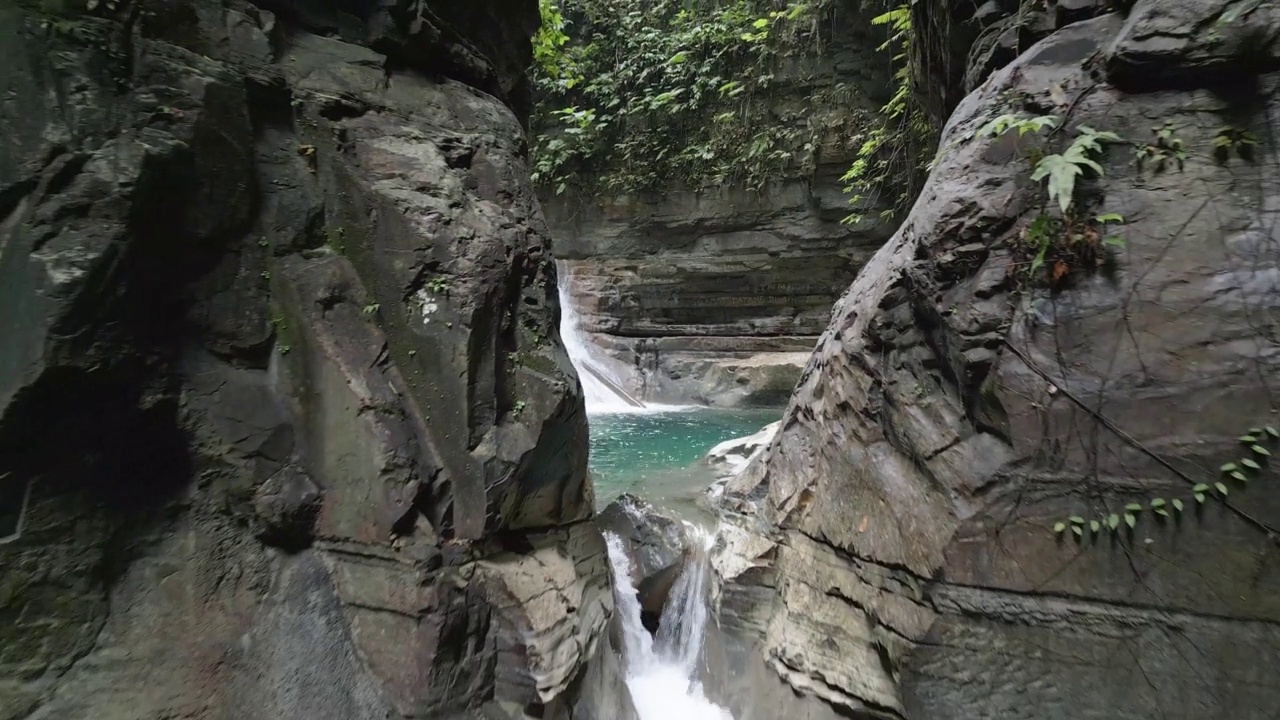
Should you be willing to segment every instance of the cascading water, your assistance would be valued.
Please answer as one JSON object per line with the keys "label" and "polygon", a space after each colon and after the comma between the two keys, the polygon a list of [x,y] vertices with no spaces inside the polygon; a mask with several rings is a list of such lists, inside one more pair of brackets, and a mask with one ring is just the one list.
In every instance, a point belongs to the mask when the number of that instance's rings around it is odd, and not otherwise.
{"label": "cascading water", "polygon": [[621,539],[612,533],[605,533],[609,557],[615,580],[615,598],[623,639],[623,664],[625,677],[639,720],[734,720],[728,710],[710,701],[696,677],[703,650],[709,618],[707,599],[710,565],[708,554],[714,542],[714,535],[692,526],[689,531],[692,552],[684,570],[672,588],[662,615],[656,639],[650,635],[641,623],[641,609],[632,577],[632,564]]}
{"label": "cascading water", "polygon": [[623,382],[611,372],[606,363],[598,359],[590,341],[582,330],[579,318],[569,293],[569,271],[562,263],[558,268],[559,281],[558,290],[561,309],[561,336],[569,356],[578,372],[583,389],[587,413],[635,411],[645,406],[622,389]]}

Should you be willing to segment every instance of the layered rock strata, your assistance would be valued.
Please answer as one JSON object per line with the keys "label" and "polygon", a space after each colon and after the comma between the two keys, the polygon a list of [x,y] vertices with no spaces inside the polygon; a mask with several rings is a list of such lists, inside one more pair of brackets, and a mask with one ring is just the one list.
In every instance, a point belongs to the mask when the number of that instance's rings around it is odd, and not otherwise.
{"label": "layered rock strata", "polygon": [[0,8],[3,98],[0,117],[0,427],[0,718],[278,718],[565,717],[611,608],[604,545],[593,526],[581,390],[559,339],[555,268],[525,162],[526,67],[539,11],[532,0],[386,2],[345,6],[302,0],[261,2],[9,3]]}
{"label": "layered rock strata", "polygon": [[845,2],[835,4],[828,42],[804,67],[778,68],[796,80],[770,99],[781,116],[799,115],[812,126],[822,126],[824,119],[809,112],[808,99],[837,87],[848,100],[815,151],[815,163],[806,176],[775,180],[759,190],[736,185],[692,188],[674,183],[659,195],[543,195],[558,258],[568,261],[571,295],[585,331],[616,360],[629,390],[649,400],[675,402],[696,401],[728,406],[781,406],[791,391],[805,360],[829,318],[832,304],[892,230],[882,223],[841,224],[851,211],[841,178],[889,89],[888,68],[875,50],[885,39],[864,8]]}
{"label": "layered rock strata", "polygon": [[[1271,388],[1280,355],[1272,329],[1280,296],[1274,128],[1280,108],[1280,15],[1269,5],[1139,0],[1126,10],[1063,25],[978,86],[950,115],[930,182],[902,228],[872,259],[840,300],[767,451],[726,487],[725,506],[738,517],[717,563],[724,581],[720,603],[724,626],[754,641],[772,673],[807,699],[797,712],[883,718],[1265,718],[1280,701],[1280,550],[1280,482],[1262,454],[1237,439],[1256,426],[1260,440],[1280,407]],[[1113,213],[1110,243],[1085,233],[1038,236],[1028,229],[1041,217],[1062,217],[1030,170],[1039,157],[1061,152],[1090,129],[1119,135],[1097,156],[1103,175],[1086,170],[1074,179],[1072,215],[1080,223]],[[1059,117],[1063,129],[1025,135],[982,133],[992,120],[1006,115]],[[1236,479],[1219,466],[1260,467]]]}

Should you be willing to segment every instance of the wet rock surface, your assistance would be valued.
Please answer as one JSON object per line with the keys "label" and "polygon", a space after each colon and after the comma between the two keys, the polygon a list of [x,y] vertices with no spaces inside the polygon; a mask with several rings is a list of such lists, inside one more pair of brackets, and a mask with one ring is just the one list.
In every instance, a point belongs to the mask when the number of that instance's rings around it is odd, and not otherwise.
{"label": "wet rock surface", "polygon": [[0,9],[4,140],[0,145],[0,439],[0,521],[0,718],[330,718],[563,716],[611,610],[604,545],[593,525],[585,422],[577,379],[559,341],[555,270],[525,163],[525,68],[538,13],[534,2],[385,2],[346,10],[308,0],[250,2],[97,3],[92,10],[50,14],[51,4],[11,3]]}
{"label": "wet rock surface", "polygon": [[[1169,4],[1140,0],[1126,11],[1068,24],[1027,49],[966,96],[950,117],[929,183],[900,232],[871,260],[841,299],[767,452],[727,485],[724,506],[735,525],[717,559],[722,624],[755,640],[769,668],[802,695],[859,717],[948,718],[1096,717],[1139,718],[1270,717],[1277,702],[1280,623],[1279,480],[1266,464],[1247,484],[1219,474],[1218,467],[1250,452],[1236,436],[1274,421],[1279,405],[1270,386],[1280,357],[1271,328],[1277,303],[1276,168],[1276,18],[1269,6],[1238,14],[1228,2]],[[1005,113],[1058,114],[1066,127],[1035,141],[1058,153],[1086,126],[1123,137],[1099,158],[1105,175],[1077,179],[1079,212],[1123,215],[1123,245],[1095,265],[1053,267],[1073,255],[1050,254],[1044,268],[1032,268],[1023,230],[1041,213],[1054,213],[1014,137],[991,138],[977,131]],[[1135,162],[1135,151],[1155,146],[1166,121],[1186,152],[1176,163]],[[1225,127],[1256,134],[1257,148],[1217,142]],[[1162,517],[1150,509],[1152,499],[1178,499],[1187,510]],[[1106,528],[1110,514],[1123,518],[1130,503],[1140,503],[1133,527]],[[1080,536],[1052,529],[1074,515],[1084,520]],[[1202,504],[1195,499],[1195,483],[1211,486]]]}

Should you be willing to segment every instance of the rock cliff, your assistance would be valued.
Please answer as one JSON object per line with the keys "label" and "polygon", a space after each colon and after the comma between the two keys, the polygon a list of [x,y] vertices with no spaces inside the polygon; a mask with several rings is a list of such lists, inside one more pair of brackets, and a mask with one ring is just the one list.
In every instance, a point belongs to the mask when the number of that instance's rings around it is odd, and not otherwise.
{"label": "rock cliff", "polygon": [[[767,451],[728,485],[723,497],[739,519],[720,558],[722,620],[757,644],[771,672],[808,698],[808,717],[960,718],[1264,718],[1280,701],[1280,484],[1266,453],[1279,405],[1272,386],[1280,356],[1274,329],[1280,300],[1276,121],[1280,108],[1280,13],[1269,3],[1140,0],[1099,16],[1061,13],[1010,63],[980,76],[947,121],[936,166],[910,216],[841,298]],[[1106,133],[1065,192],[1074,203],[1065,215],[1031,167],[1091,134]],[[1000,133],[999,123],[1056,116],[1054,128]],[[921,2],[916,20],[945,21],[953,3]],[[933,57],[966,57],[967,47],[933,47]],[[945,104],[947,78],[935,77]],[[1100,242],[1104,224],[1118,239]]]}
{"label": "rock cliff", "polygon": [[555,267],[526,164],[529,38],[539,21],[534,0],[402,1],[337,4],[307,0],[130,2],[7,2],[1,7],[0,284],[0,718],[329,718],[565,716],[584,664],[595,651],[611,605],[602,539],[589,523],[593,506],[580,387],[559,338]]}
{"label": "rock cliff", "polygon": [[[871,123],[866,120],[884,100],[889,85],[887,65],[875,50],[883,41],[860,6],[841,1],[823,17],[822,51],[770,67],[778,75],[766,96],[753,102],[770,108],[758,123],[805,129],[830,127],[808,148],[789,151],[810,160],[803,169],[756,188],[745,177],[710,185],[672,180],[659,192],[611,192],[589,171],[577,179],[587,192],[541,195],[559,260],[567,261],[570,292],[584,331],[619,362],[617,372],[637,395],[654,400],[699,400],[725,405],[783,405],[829,316],[832,304],[892,230],[881,223],[841,224],[851,211],[841,178]],[[605,157],[595,175],[618,172]],[[815,98],[840,97],[831,112]],[[669,127],[673,143],[681,130]],[[839,124],[825,116],[840,115]]]}

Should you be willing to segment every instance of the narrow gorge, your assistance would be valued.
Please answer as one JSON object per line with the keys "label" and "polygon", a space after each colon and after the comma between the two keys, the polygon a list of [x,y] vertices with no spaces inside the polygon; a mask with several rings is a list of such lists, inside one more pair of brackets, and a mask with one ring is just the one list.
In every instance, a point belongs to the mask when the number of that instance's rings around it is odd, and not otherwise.
{"label": "narrow gorge", "polygon": [[0,340],[0,720],[1264,720],[1280,707],[1280,405],[1271,388],[1280,359],[1280,135],[1280,6],[1270,0],[376,0],[0,0]]}

